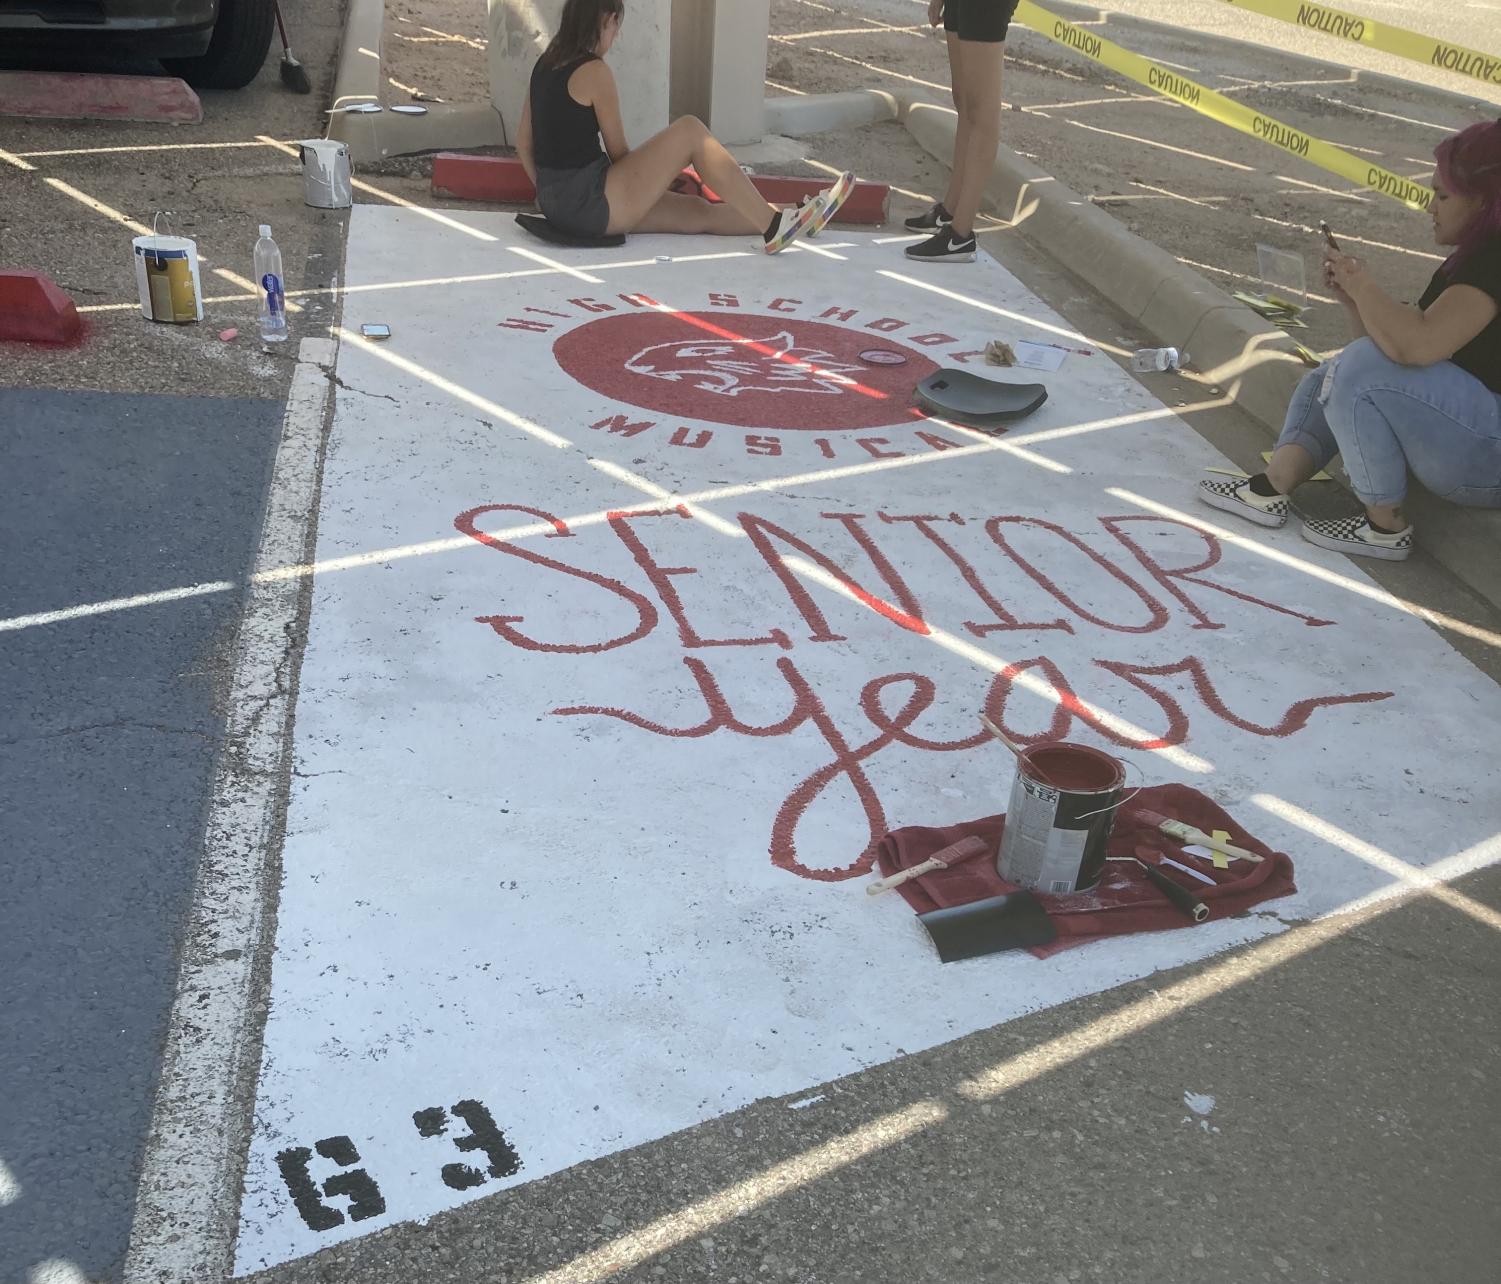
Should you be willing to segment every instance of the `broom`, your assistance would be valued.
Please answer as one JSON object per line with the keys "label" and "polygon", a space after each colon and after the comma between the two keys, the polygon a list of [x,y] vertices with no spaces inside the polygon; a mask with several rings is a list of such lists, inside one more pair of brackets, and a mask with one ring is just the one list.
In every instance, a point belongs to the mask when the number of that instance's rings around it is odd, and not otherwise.
{"label": "broom", "polygon": [[280,76],[284,85],[294,93],[307,94],[311,92],[311,82],[305,69],[291,52],[280,7],[279,0],[273,0],[273,7],[283,49],[283,54],[280,66]]}

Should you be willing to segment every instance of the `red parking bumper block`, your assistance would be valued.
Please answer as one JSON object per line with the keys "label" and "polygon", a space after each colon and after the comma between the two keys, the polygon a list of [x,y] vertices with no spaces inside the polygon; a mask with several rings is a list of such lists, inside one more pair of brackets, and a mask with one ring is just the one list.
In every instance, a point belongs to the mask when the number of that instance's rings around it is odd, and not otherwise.
{"label": "red parking bumper block", "polygon": [[[518,159],[506,157],[478,156],[459,153],[441,153],[433,159],[432,192],[437,197],[511,204],[534,201],[536,192]],[[833,221],[846,224],[877,225],[886,222],[889,203],[889,185],[860,181]],[[828,186],[830,180],[756,175],[751,181],[769,202],[790,205]]]}
{"label": "red parking bumper block", "polygon": [[5,71],[0,73],[0,115],[73,119],[99,119],[155,123],[201,124],[203,113],[198,95],[179,78],[99,74]]}
{"label": "red parking bumper block", "polygon": [[83,321],[71,299],[41,272],[0,269],[0,340],[55,344],[73,344],[83,337]]}

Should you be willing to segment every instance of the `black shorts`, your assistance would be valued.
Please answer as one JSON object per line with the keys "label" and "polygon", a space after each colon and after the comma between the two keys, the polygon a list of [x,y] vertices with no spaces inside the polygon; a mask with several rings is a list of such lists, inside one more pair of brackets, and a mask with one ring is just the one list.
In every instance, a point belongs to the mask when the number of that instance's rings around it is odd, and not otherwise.
{"label": "black shorts", "polygon": [[1005,42],[1019,0],[946,0],[944,12],[944,26],[946,31],[955,34],[960,40],[993,43]]}
{"label": "black shorts", "polygon": [[565,232],[592,237],[603,236],[608,230],[610,211],[604,188],[611,161],[607,155],[602,155],[588,165],[577,169],[555,170],[538,167],[537,182],[537,204],[549,221]]}

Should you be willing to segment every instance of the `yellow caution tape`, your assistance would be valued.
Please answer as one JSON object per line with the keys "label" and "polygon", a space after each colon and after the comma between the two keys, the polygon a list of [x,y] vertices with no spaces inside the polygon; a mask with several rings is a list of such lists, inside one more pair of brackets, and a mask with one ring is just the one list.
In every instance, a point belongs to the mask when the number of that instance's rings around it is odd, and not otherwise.
{"label": "yellow caution tape", "polygon": [[1015,17],[1026,26],[1203,115],[1266,142],[1361,187],[1379,192],[1415,210],[1426,210],[1433,199],[1430,187],[1392,172],[1184,77],[1181,73],[1110,42],[1091,31],[1064,20],[1030,0],[1021,0]]}
{"label": "yellow caution tape", "polygon": [[1431,36],[1386,24],[1322,4],[1301,3],[1297,0],[1222,0],[1233,6],[1324,33],[1345,41],[1450,71],[1495,85],[1501,85],[1501,55],[1491,54],[1443,41]]}

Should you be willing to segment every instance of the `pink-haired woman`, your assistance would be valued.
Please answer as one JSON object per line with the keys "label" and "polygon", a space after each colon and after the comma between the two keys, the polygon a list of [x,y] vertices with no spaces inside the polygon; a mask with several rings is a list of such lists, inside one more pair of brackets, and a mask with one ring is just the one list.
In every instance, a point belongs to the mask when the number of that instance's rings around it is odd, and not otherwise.
{"label": "pink-haired woman", "polygon": [[1349,518],[1302,521],[1302,536],[1327,549],[1394,561],[1408,557],[1414,534],[1402,508],[1411,474],[1436,495],[1460,505],[1501,508],[1501,124],[1500,120],[1472,126],[1439,144],[1431,215],[1437,244],[1454,248],[1414,307],[1392,298],[1359,259],[1330,248],[1325,253],[1324,280],[1346,309],[1356,339],[1334,359],[1305,377],[1296,393],[1268,469],[1244,482],[1203,482],[1199,496],[1208,503],[1272,528],[1286,523],[1291,492],[1339,454],[1364,511]]}

